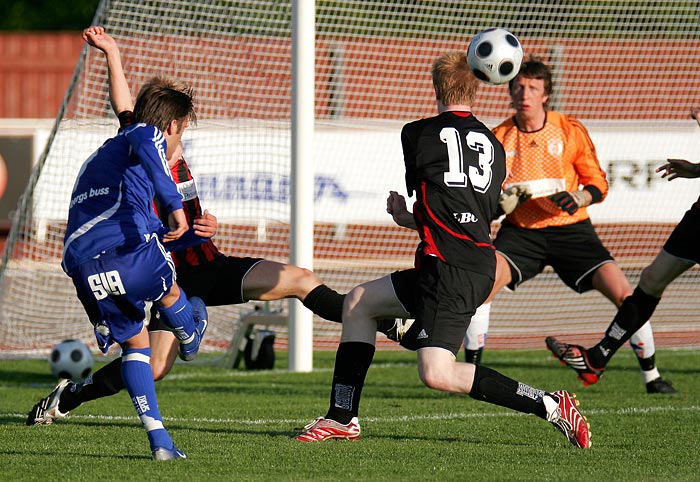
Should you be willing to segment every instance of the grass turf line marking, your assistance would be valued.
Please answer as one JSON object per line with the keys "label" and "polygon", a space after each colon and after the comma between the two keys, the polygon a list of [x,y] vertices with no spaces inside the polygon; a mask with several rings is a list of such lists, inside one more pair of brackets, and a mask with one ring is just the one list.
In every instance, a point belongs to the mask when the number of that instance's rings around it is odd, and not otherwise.
{"label": "grass turf line marking", "polygon": [[[444,421],[475,418],[516,417],[528,415],[522,412],[505,412],[451,413],[444,414],[383,417],[362,417],[362,422],[381,423],[387,423],[425,421]],[[311,418],[299,419],[224,419],[163,417],[164,421],[176,423],[188,423],[186,422],[250,426],[282,424],[306,424]],[[653,413],[688,412],[700,412],[700,406],[693,405],[688,407],[672,407],[666,406],[639,408],[624,408],[612,410],[606,409],[594,409],[585,411],[585,416],[596,415],[604,416],[609,415],[617,416],[646,414]],[[128,421],[137,421],[136,416],[84,415],[71,415],[70,420]],[[0,417],[26,419],[27,414],[7,413],[0,413]]]}

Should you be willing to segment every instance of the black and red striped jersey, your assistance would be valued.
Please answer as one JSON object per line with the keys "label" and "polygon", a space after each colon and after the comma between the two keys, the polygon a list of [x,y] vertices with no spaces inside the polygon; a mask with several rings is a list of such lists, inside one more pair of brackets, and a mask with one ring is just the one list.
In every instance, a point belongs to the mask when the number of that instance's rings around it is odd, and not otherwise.
{"label": "black and red striped jersey", "polygon": [[[202,210],[195,183],[185,159],[181,156],[170,168],[171,174],[182,197],[183,207],[187,222],[189,226],[193,225],[194,220],[202,215]],[[200,244],[177,251],[170,252],[175,263],[176,267],[199,265],[213,261],[216,257],[223,256],[211,239]],[[167,227],[167,216],[161,216],[163,222]]]}
{"label": "black and red striped jersey", "polygon": [[[203,214],[195,183],[185,159],[181,156],[173,165],[169,165],[172,177],[182,197],[183,208],[188,225],[192,226],[195,219]],[[186,265],[193,266],[204,264],[212,261],[218,257],[223,255],[210,238],[200,244],[170,253],[177,268]],[[133,124],[132,111],[123,111],[118,116],[121,128]],[[159,216],[164,226],[168,226],[167,212],[164,216],[158,212],[157,205],[154,199],[154,209]]]}
{"label": "black and red striped jersey", "polygon": [[417,194],[413,210],[421,240],[418,250],[423,254],[436,256],[445,263],[494,277],[495,269],[495,249],[492,244],[490,234],[491,221],[496,215],[501,187],[506,173],[504,148],[492,132],[469,112],[448,111],[434,117],[411,122],[403,127],[401,136],[406,170],[406,183],[409,195]]}

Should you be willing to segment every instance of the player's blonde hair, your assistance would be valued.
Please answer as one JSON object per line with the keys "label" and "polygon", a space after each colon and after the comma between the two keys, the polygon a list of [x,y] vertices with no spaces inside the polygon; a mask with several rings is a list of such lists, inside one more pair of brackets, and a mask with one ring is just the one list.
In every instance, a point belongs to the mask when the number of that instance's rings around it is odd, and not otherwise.
{"label": "player's blonde hair", "polygon": [[472,105],[476,98],[476,94],[478,90],[479,82],[468,67],[466,52],[460,51],[451,51],[442,55],[433,63],[432,72],[432,76],[437,98],[441,101],[443,105]]}
{"label": "player's blonde hair", "polygon": [[196,114],[194,110],[194,91],[188,84],[183,81],[166,76],[155,76],[144,83],[138,94],[134,108],[133,117],[135,122],[153,125],[163,131],[167,129],[173,119],[177,120],[178,127],[181,127],[185,120],[196,125]]}

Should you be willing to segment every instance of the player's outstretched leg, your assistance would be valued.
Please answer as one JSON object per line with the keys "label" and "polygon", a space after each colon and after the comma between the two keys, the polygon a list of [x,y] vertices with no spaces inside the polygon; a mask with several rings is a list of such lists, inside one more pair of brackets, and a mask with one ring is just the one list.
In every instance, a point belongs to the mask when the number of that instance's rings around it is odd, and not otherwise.
{"label": "player's outstretched leg", "polygon": [[592,366],[588,360],[588,356],[586,351],[582,346],[564,343],[559,341],[554,337],[549,336],[545,341],[548,349],[552,352],[553,356],[577,372],[579,380],[583,381],[584,386],[588,386],[597,383],[602,376],[605,368],[596,368]]}
{"label": "player's outstretched leg", "polygon": [[54,420],[66,417],[69,412],[63,413],[59,411],[58,407],[61,394],[69,384],[71,380],[61,379],[51,393],[39,401],[32,409],[29,413],[26,422],[27,425],[48,425],[52,424]]}
{"label": "player's outstretched leg", "polygon": [[580,448],[591,448],[590,433],[590,427],[587,421],[578,409],[579,402],[575,398],[575,394],[570,394],[564,390],[560,390],[544,395],[543,400],[547,413],[546,419],[562,432],[573,445]]}

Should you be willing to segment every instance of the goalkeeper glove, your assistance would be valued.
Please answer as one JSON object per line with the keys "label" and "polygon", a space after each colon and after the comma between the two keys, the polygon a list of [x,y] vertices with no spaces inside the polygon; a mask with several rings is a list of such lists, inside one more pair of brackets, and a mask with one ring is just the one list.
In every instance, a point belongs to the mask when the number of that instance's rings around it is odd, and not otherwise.
{"label": "goalkeeper glove", "polygon": [[527,187],[511,186],[502,192],[499,199],[499,206],[503,213],[507,215],[511,213],[521,205],[532,197],[531,193]]}
{"label": "goalkeeper glove", "polygon": [[562,191],[549,196],[549,199],[556,203],[560,209],[566,211],[569,215],[573,215],[580,207],[587,206],[590,202],[585,194],[586,193],[582,190],[572,192]]}

